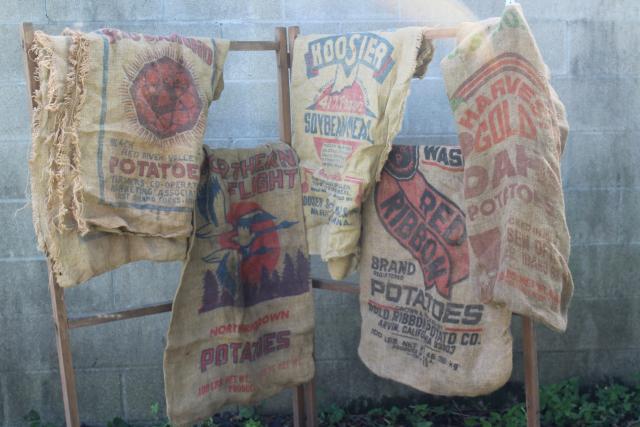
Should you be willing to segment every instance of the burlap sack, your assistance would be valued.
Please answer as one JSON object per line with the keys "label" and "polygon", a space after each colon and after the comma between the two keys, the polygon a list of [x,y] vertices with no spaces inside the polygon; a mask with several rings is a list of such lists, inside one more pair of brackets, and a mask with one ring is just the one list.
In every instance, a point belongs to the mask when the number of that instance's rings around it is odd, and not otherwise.
{"label": "burlap sack", "polygon": [[391,142],[400,129],[411,77],[423,77],[433,52],[432,44],[423,37],[421,28],[413,27],[390,32],[372,32],[337,35],[313,35],[296,38],[292,70],[293,145],[301,160],[305,216],[310,254],[320,254],[323,260],[328,262],[331,276],[340,280],[357,266],[359,255],[359,242],[361,223],[361,203],[368,195],[372,184],[376,181],[389,151]]}
{"label": "burlap sack", "polygon": [[[30,162],[32,208],[39,247],[48,253],[61,286],[72,286],[128,262],[145,259],[159,261],[185,259],[201,156],[201,140],[209,102],[218,96],[222,87],[222,68],[228,43],[206,39],[190,39],[177,36],[159,37],[125,33],[113,29],[90,34],[66,31],[64,36],[53,37],[37,31],[32,52],[37,65],[36,76],[40,86],[35,96],[37,107],[34,112],[32,152]],[[165,138],[155,137],[145,130],[145,126],[165,130]],[[198,111],[197,117],[183,112],[189,102],[195,103],[190,111]],[[194,120],[190,130],[187,116]]]}
{"label": "burlap sack", "polygon": [[428,146],[394,146],[373,194],[364,205],[363,251],[360,272],[360,309],[362,318],[361,335],[358,353],[365,365],[376,375],[394,380],[430,394],[468,396],[486,394],[502,386],[510,377],[512,366],[512,340],[510,332],[511,313],[502,306],[481,303],[473,281],[469,275],[468,243],[463,209],[463,163],[460,147]]}
{"label": "burlap sack", "polygon": [[267,398],[284,389],[310,380],[314,374],[313,350],[314,310],[309,278],[309,266],[303,219],[298,160],[293,150],[287,145],[279,143],[243,150],[209,150],[199,187],[195,223],[195,234],[174,303],[164,360],[165,384],[168,414],[172,423],[183,425],[211,415],[226,404],[245,404]]}
{"label": "burlap sack", "polygon": [[570,239],[566,225],[559,159],[565,144],[568,128],[563,107],[549,83],[548,72],[519,5],[513,5],[506,8],[501,18],[466,26],[461,33],[459,46],[441,63],[450,101],[458,127],[460,143],[465,160],[465,205],[471,253],[471,276],[477,279],[483,300],[504,304],[512,311],[535,319],[558,331],[566,330],[568,305],[573,292],[573,284],[567,262],[570,250]]}

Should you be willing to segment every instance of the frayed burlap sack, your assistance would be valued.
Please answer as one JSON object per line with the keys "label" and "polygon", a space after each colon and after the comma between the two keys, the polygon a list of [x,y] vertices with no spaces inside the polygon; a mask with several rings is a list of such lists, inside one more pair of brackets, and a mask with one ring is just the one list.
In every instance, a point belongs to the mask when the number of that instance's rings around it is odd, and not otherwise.
{"label": "frayed burlap sack", "polygon": [[568,128],[563,107],[549,83],[548,72],[519,4],[506,7],[501,18],[465,26],[461,33],[459,46],[441,63],[450,101],[458,127],[460,143],[465,160],[465,205],[471,253],[471,276],[477,281],[483,300],[504,304],[513,312],[531,317],[558,331],[566,330],[568,306],[573,292],[572,278],[567,264],[570,250],[570,239],[565,218],[560,166],[560,159],[566,140]]}
{"label": "frayed burlap sack", "polygon": [[305,216],[310,253],[319,254],[328,264],[332,278],[341,279],[358,266],[361,222],[361,204],[378,178],[394,137],[400,130],[411,77],[423,77],[433,52],[433,46],[424,37],[420,28],[414,27],[388,32],[372,32],[337,35],[313,35],[296,38],[292,71],[293,145],[301,160]]}
{"label": "frayed burlap sack", "polygon": [[174,303],[164,360],[165,386],[168,416],[173,424],[184,425],[210,416],[225,405],[249,403],[267,398],[286,388],[309,381],[314,375],[313,349],[314,329],[314,309],[309,277],[309,265],[302,207],[298,161],[295,152],[287,145],[278,143],[245,150],[209,149],[203,168],[195,215],[195,234]]}
{"label": "frayed burlap sack", "polygon": [[364,205],[363,249],[360,276],[361,337],[358,352],[362,361],[376,375],[394,380],[430,394],[468,396],[487,394],[502,386],[510,377],[512,365],[511,313],[503,306],[482,303],[475,288],[476,284],[469,274],[469,250],[463,208],[463,162],[460,148],[446,146],[394,146],[373,194]]}
{"label": "frayed burlap sack", "polygon": [[209,103],[218,96],[222,88],[222,67],[229,42],[186,38],[178,36],[159,37],[108,30],[87,34],[66,30],[64,36],[50,36],[37,31],[31,53],[35,60],[39,88],[35,96],[37,106],[34,112],[32,152],[30,162],[33,215],[39,247],[48,253],[61,286],[73,286],[125,263],[143,259],[161,261],[184,259],[191,230],[191,218],[199,175],[203,131]]}

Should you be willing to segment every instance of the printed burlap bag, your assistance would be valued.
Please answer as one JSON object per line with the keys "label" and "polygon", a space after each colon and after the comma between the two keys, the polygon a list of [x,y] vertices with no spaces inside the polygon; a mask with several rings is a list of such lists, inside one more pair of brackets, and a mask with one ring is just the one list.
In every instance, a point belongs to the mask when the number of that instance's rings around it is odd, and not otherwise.
{"label": "printed burlap bag", "polygon": [[39,247],[48,253],[61,287],[73,286],[128,262],[145,259],[159,261],[185,259],[201,159],[202,136],[209,103],[222,91],[222,67],[229,42],[186,38],[175,35],[163,37],[141,35],[106,29],[89,34],[66,30],[64,36],[50,36],[37,31],[31,53],[34,57],[39,88],[35,96],[37,107],[34,112],[32,152],[30,162],[32,208]]}
{"label": "printed burlap bag", "polygon": [[485,302],[491,301],[502,304],[512,311],[542,322],[556,331],[565,331],[567,323],[567,311],[573,291],[572,279],[568,266],[570,239],[565,218],[560,163],[568,128],[563,107],[549,83],[548,71],[519,5],[511,5],[506,8],[501,18],[467,26],[462,33],[459,45],[441,64],[450,101],[458,128],[460,143],[465,160],[465,207],[471,254],[471,275],[478,284]]}
{"label": "printed burlap bag", "polygon": [[393,147],[375,190],[364,206],[363,250],[360,271],[360,307],[362,319],[359,355],[364,364],[376,375],[394,380],[430,394],[468,396],[487,394],[502,386],[510,377],[512,366],[512,340],[510,332],[511,313],[503,306],[481,303],[474,280],[469,276],[469,251],[463,207],[463,162],[460,148],[448,146],[397,146]]}
{"label": "printed burlap bag", "polygon": [[368,32],[337,35],[314,35],[298,37],[295,42],[292,75],[293,145],[300,158],[302,170],[303,201],[310,253],[319,254],[328,264],[332,278],[341,279],[358,266],[361,222],[361,204],[378,178],[393,139],[401,127],[405,103],[411,78],[423,76],[434,52],[431,43],[423,37],[421,28],[413,27],[389,32]]}
{"label": "printed burlap bag", "polygon": [[168,416],[173,424],[183,425],[210,416],[226,404],[245,404],[267,398],[284,389],[310,380],[314,374],[313,350],[314,328],[314,311],[309,276],[309,267],[297,155],[288,145],[279,143],[243,150],[209,149],[201,177],[195,216],[195,234],[174,303],[164,360],[165,384]]}

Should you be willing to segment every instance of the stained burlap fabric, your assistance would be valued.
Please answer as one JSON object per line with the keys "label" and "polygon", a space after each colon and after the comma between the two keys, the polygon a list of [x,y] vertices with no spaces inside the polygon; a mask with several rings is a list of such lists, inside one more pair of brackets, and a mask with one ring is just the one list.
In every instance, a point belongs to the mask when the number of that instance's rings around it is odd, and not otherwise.
{"label": "stained burlap fabric", "polygon": [[222,90],[222,68],[229,42],[176,36],[157,37],[106,29],[89,34],[66,30],[63,36],[50,36],[37,31],[32,51],[36,64],[36,78],[39,82],[34,113],[32,150],[30,162],[32,208],[39,247],[48,253],[61,286],[72,286],[128,262],[145,259],[159,261],[183,259],[185,255],[200,168],[202,139],[209,104]]}
{"label": "stained burlap fabric", "polygon": [[226,404],[245,404],[267,398],[284,389],[310,380],[314,374],[313,351],[314,317],[313,300],[310,288],[308,259],[297,156],[289,146],[279,143],[243,150],[209,150],[200,182],[195,219],[195,234],[174,303],[164,360],[165,384],[168,416],[173,424],[184,425],[209,416]]}
{"label": "stained burlap fabric", "polygon": [[469,251],[463,207],[463,163],[460,147],[428,146],[394,146],[371,198],[365,203],[363,211],[364,222],[360,276],[361,337],[358,352],[362,361],[376,375],[394,380],[431,394],[469,396],[486,394],[502,386],[510,377],[512,365],[511,313],[503,306],[481,303],[474,280],[469,276]]}
{"label": "stained burlap fabric", "polygon": [[421,28],[413,27],[390,32],[372,32],[337,35],[314,35],[299,37],[295,41],[292,74],[293,145],[301,160],[305,217],[310,253],[319,254],[328,264],[332,277],[339,279],[344,277],[357,266],[359,255],[359,243],[361,224],[361,204],[378,178],[393,139],[400,129],[411,77],[423,77],[433,52],[432,44],[422,36]]}
{"label": "stained burlap fabric", "polygon": [[506,7],[501,18],[465,26],[461,32],[459,45],[441,64],[450,101],[458,128],[460,142],[465,161],[465,206],[471,253],[471,276],[477,279],[483,301],[504,304],[512,311],[535,319],[558,331],[566,330],[568,306],[573,292],[572,278],[567,264],[570,250],[570,239],[566,225],[560,169],[560,158],[565,144],[568,128],[563,107],[549,83],[548,72],[519,4]]}

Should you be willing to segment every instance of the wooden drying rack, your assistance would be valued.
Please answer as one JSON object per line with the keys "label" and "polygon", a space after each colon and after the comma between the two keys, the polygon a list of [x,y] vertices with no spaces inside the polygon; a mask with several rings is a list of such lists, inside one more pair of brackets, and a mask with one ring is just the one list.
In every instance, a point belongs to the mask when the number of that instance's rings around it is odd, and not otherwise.
{"label": "wooden drying rack", "polygon": [[[51,260],[47,256],[48,278],[51,301],[66,423],[67,427],[80,427],[80,422],[75,379],[70,342],[69,330],[73,329],[172,311],[172,302],[142,306],[125,310],[97,314],[92,316],[72,317],[68,316],[64,300],[64,290],[57,283],[51,264]],[[299,35],[299,27],[275,27],[275,41],[230,41],[230,51],[274,51],[276,55],[278,84],[279,135],[282,142],[292,144],[289,73],[291,64],[294,40]],[[531,319],[523,317],[523,343],[527,422],[528,427],[539,427],[539,393],[537,359],[534,325]],[[293,391],[293,420],[296,427],[304,426],[315,427],[317,423],[317,414],[315,398],[315,383],[313,379],[308,383],[297,386]],[[21,28],[29,103],[34,108],[33,94],[38,84],[34,77],[35,65],[29,53],[34,37],[33,24],[24,22]],[[347,282],[311,279],[312,287],[316,289],[359,295],[359,289],[357,285]],[[429,39],[448,38],[456,38],[457,27],[425,29],[425,34]]]}

